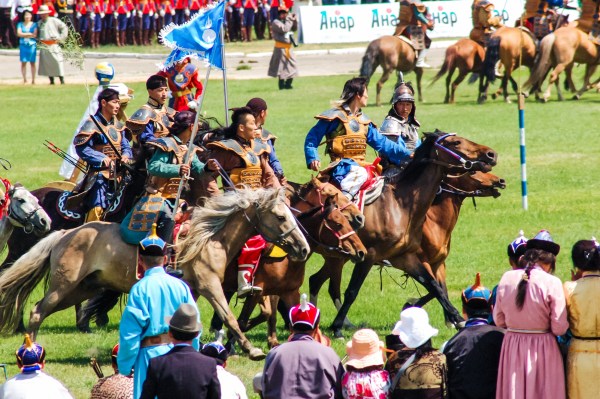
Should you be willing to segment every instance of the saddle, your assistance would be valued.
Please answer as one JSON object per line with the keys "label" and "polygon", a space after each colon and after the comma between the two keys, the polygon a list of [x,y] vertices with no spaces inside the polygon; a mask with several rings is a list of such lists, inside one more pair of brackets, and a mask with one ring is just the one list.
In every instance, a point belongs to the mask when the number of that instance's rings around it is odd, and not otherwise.
{"label": "saddle", "polygon": [[409,45],[410,45],[412,49],[416,52],[418,51],[416,47],[415,48],[415,43],[410,39],[405,36],[401,35],[397,35],[396,37],[403,41]]}

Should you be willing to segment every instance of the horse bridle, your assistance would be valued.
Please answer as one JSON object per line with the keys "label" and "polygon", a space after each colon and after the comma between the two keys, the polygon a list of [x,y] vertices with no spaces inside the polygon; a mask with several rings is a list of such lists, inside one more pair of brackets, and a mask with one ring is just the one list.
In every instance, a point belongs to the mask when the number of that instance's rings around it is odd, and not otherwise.
{"label": "horse bridle", "polygon": [[[30,234],[36,229],[32,222],[33,217],[41,210],[44,210],[38,203],[33,210],[29,212],[22,218],[17,215],[12,211],[10,206],[7,203],[7,215],[12,224],[17,226],[22,227],[26,234]],[[21,187],[10,186],[9,195],[12,196],[17,189],[25,189]]]}
{"label": "horse bridle", "polygon": [[447,163],[437,160],[431,160],[431,162],[442,165],[448,167],[460,167],[465,170],[470,170],[476,165],[486,164],[481,161],[472,161],[465,159],[464,154],[446,147],[441,144],[442,141],[451,136],[456,136],[456,133],[447,133],[435,139],[434,145],[436,148],[445,152],[453,158],[459,162],[459,165],[455,164]]}
{"label": "horse bridle", "polygon": [[[254,204],[256,210],[255,214],[258,222],[254,223],[248,215],[244,209],[243,213],[246,219],[251,225],[255,227],[259,234],[269,242],[273,243],[278,246],[283,247],[288,244],[286,239],[292,234],[294,230],[299,229],[296,217],[292,215],[293,226],[286,231],[280,233],[273,228],[271,228],[265,225],[261,229],[261,222],[260,213],[259,209],[258,204]],[[274,239],[268,235],[271,234],[278,238]]]}

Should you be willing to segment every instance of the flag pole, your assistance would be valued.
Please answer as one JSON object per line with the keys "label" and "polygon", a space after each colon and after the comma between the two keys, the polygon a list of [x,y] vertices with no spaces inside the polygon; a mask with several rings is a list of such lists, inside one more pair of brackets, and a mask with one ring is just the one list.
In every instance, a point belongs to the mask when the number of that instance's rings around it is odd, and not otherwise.
{"label": "flag pole", "polygon": [[[229,122],[228,109],[229,109],[228,102],[228,94],[227,79],[226,68],[225,45],[224,36],[223,25],[220,31],[222,47],[221,52],[222,50],[222,59],[223,85],[224,95],[225,117],[225,126],[229,126]],[[222,17],[225,18],[225,16]]]}
{"label": "flag pole", "polygon": [[[202,106],[207,89],[207,85],[209,80],[210,73],[212,65],[209,63],[203,87],[202,95],[201,95],[196,109],[196,113],[188,147],[187,151],[184,158],[184,164],[190,164],[190,160],[191,156],[195,154],[194,147],[194,140],[198,130],[199,117]],[[184,175],[180,180],[176,197],[173,210],[174,214],[176,213],[179,205],[183,188],[184,182],[187,179]]]}

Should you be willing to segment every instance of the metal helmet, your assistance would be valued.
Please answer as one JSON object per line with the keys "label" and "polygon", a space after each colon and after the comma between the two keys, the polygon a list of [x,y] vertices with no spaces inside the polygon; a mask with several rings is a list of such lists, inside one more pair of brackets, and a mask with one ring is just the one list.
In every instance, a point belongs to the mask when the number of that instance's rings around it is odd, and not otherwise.
{"label": "metal helmet", "polygon": [[115,72],[114,66],[110,63],[106,62],[101,62],[96,65],[95,70],[95,75],[98,80],[100,85],[106,85],[110,84],[110,81],[114,78]]}
{"label": "metal helmet", "polygon": [[395,89],[392,99],[392,104],[396,104],[396,103],[401,101],[410,102],[415,102],[414,97],[414,92],[410,86],[403,82]]}

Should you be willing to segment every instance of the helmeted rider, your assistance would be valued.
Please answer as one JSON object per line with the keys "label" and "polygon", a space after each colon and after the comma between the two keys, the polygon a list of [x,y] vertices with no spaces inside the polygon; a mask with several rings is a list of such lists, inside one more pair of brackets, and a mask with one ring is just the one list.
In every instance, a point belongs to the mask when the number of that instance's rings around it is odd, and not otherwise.
{"label": "helmeted rider", "polygon": [[434,24],[433,20],[428,18],[428,11],[426,6],[418,0],[401,0],[399,16],[394,36],[404,36],[411,40],[414,48],[418,53],[417,61],[415,66],[425,68],[430,67],[425,62],[425,57],[431,45],[431,39],[427,36],[426,31],[434,29]]}

